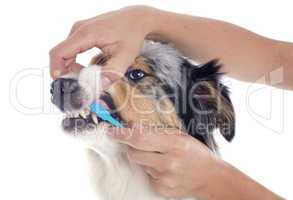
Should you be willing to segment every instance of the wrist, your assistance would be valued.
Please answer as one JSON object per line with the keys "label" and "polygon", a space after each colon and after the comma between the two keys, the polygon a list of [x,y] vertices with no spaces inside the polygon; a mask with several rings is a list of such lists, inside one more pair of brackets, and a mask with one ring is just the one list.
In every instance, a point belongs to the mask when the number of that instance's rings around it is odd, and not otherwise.
{"label": "wrist", "polygon": [[244,200],[253,199],[276,200],[282,200],[282,198],[278,196],[261,185],[253,180],[249,177],[237,169],[228,164],[221,160],[220,160],[215,163],[215,169],[208,173],[211,175],[207,178],[205,187],[199,192],[197,196],[201,199],[208,200],[224,199],[229,200],[239,199]]}
{"label": "wrist", "polygon": [[[231,199],[231,194],[229,194],[230,190],[232,190],[235,177],[236,173],[234,168],[223,161],[221,160],[215,164],[215,168],[209,177],[207,181],[207,185],[206,189],[202,192],[203,199],[209,200],[218,199],[223,199],[221,198],[227,199]],[[238,173],[237,176],[239,175]],[[226,189],[229,188],[228,190]]]}
{"label": "wrist", "polygon": [[145,35],[146,38],[149,39],[156,41],[169,41],[168,34],[169,31],[171,31],[169,27],[171,23],[170,20],[170,14],[174,14],[175,13],[170,13],[166,11],[151,7],[145,6],[144,7],[140,9],[143,9],[144,17],[144,21]]}
{"label": "wrist", "polygon": [[153,34],[160,34],[161,30],[162,32],[162,27],[165,23],[164,24],[165,18],[165,12],[156,8],[151,7],[147,6],[143,6],[142,11],[144,14],[144,23],[142,28],[146,29],[145,30],[145,37],[146,37]]}
{"label": "wrist", "polygon": [[205,176],[202,187],[194,191],[194,196],[201,199],[208,200],[221,199],[222,195],[221,193],[223,193],[226,189],[230,187],[231,179],[231,173],[232,167],[227,164],[222,160],[217,158],[211,163],[209,163],[209,168]]}
{"label": "wrist", "polygon": [[145,37],[157,29],[158,25],[160,24],[158,16],[158,12],[160,12],[161,11],[157,9],[149,6],[140,5],[136,6],[131,6],[124,8],[129,14],[130,19],[134,19],[129,21],[132,21],[136,24],[132,24],[136,31],[140,31],[141,35],[144,37]]}

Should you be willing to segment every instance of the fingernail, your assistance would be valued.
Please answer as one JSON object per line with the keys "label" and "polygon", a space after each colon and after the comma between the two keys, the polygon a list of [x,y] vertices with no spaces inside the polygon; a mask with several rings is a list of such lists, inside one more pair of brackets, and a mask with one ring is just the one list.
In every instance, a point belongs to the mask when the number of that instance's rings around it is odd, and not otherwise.
{"label": "fingernail", "polygon": [[61,71],[59,70],[55,70],[53,73],[53,77],[57,78],[61,76]]}
{"label": "fingernail", "polygon": [[112,81],[108,78],[104,76],[101,80],[101,85],[102,89],[108,88],[110,86],[111,82]]}

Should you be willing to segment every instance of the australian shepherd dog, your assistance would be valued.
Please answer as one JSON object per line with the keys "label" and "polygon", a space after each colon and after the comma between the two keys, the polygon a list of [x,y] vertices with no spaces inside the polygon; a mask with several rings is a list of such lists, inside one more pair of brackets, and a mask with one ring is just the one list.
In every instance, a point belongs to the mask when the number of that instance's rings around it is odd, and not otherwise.
{"label": "australian shepherd dog", "polygon": [[114,200],[160,200],[167,199],[156,194],[150,187],[147,176],[139,166],[130,162],[126,155],[125,146],[114,141],[107,135],[107,129],[112,126],[90,111],[90,105],[96,101],[106,107],[114,118],[118,120],[126,127],[129,122],[149,124],[154,127],[173,128],[189,134],[206,145],[217,155],[217,146],[213,135],[215,131],[219,131],[228,142],[234,138],[235,126],[235,116],[228,89],[221,81],[220,66],[216,59],[204,64],[197,64],[183,55],[171,44],[166,44],[150,41],[145,41],[139,55],[125,73],[106,90],[100,87],[100,70],[107,61],[107,57],[102,55],[96,56],[89,67],[85,67],[81,71],[68,74],[55,80],[52,84],[52,101],[66,116],[62,123],[62,127],[68,134],[81,140],[86,144],[90,165],[90,177],[94,187],[101,199]]}

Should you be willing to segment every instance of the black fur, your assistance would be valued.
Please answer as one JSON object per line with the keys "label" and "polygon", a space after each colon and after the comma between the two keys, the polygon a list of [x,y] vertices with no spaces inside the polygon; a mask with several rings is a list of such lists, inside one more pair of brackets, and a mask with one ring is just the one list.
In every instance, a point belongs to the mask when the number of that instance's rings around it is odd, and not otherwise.
{"label": "black fur", "polygon": [[[164,87],[165,92],[169,95],[171,100],[174,104],[178,115],[181,119],[187,132],[194,137],[211,148],[217,148],[213,138],[213,133],[214,129],[218,128],[227,141],[231,141],[233,139],[235,132],[235,115],[231,101],[229,97],[229,91],[227,87],[221,83],[220,79],[222,75],[219,71],[221,67],[215,59],[201,66],[197,66],[185,59],[181,67],[182,79],[182,83],[178,84],[178,88],[171,88],[169,85]],[[231,113],[231,117],[227,117],[227,113]]]}

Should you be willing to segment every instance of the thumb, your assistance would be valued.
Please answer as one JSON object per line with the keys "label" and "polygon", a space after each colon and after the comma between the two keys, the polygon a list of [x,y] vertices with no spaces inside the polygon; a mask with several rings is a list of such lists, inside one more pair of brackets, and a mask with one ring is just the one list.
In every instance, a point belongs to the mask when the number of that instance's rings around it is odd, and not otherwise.
{"label": "thumb", "polygon": [[127,71],[128,67],[132,65],[135,59],[138,55],[138,52],[132,53],[131,54],[128,50],[122,49],[121,50],[120,50],[113,55],[112,54],[110,59],[109,59],[104,67],[102,67],[102,72],[101,70],[102,76],[102,82],[104,78],[105,79],[108,79],[108,85],[107,83],[103,83],[103,86],[108,87],[111,83],[124,76],[125,72]]}

